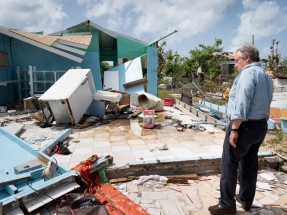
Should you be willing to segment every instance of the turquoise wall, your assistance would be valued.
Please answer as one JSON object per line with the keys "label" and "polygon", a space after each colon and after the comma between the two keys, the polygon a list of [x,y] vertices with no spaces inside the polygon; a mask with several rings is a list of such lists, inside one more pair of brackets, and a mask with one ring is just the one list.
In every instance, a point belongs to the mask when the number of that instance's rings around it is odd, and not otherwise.
{"label": "turquoise wall", "polygon": [[[0,67],[0,82],[3,81],[13,80],[12,67],[13,62],[11,56],[11,42],[9,37],[5,35],[0,33],[0,51],[9,53],[8,54],[8,57],[9,67]],[[0,84],[0,105],[3,105],[12,101],[15,100],[14,92],[15,86],[16,84],[12,83],[14,84],[7,84],[7,86],[1,86]]]}
{"label": "turquoise wall", "polygon": [[117,36],[117,42],[118,58],[127,58],[127,57],[131,58],[135,58],[144,55],[142,54],[146,54],[146,45],[129,39],[119,36]]}

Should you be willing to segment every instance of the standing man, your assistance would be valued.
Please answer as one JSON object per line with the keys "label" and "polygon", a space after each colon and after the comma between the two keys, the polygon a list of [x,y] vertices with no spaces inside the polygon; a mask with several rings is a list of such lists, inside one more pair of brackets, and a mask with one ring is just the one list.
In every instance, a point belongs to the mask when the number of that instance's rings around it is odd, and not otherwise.
{"label": "standing man", "polygon": [[[273,85],[271,79],[261,66],[259,62],[259,51],[252,45],[244,45],[235,52],[234,58],[236,62],[235,67],[240,73],[236,78],[229,94],[229,98],[228,107],[230,122],[227,128],[223,148],[223,152],[221,162],[220,192],[221,196],[219,204],[209,207],[210,214],[235,214],[236,210],[235,197],[245,211],[249,211],[255,195],[258,166],[258,159],[257,155],[259,148],[265,137],[267,130],[267,121],[269,117],[269,111],[273,93]],[[235,196],[237,177],[239,182],[240,187],[239,194]]]}

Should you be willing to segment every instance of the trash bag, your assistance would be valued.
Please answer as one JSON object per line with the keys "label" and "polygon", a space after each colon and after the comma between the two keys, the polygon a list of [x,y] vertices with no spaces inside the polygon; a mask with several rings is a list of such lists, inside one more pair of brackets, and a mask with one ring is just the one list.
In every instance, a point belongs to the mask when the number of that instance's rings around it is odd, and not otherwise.
{"label": "trash bag", "polygon": [[[138,204],[137,204],[124,195],[111,184],[105,184],[95,172],[90,174],[91,166],[98,158],[97,155],[93,155],[85,161],[82,161],[76,166],[70,170],[76,170],[82,178],[82,181],[85,181],[88,185],[84,192],[89,193],[93,195],[104,204],[107,211],[109,215],[150,215],[147,211]],[[98,213],[93,213],[96,214]]]}
{"label": "trash bag", "polygon": [[109,215],[105,207],[96,197],[91,194],[87,193],[72,193],[68,194],[65,194],[57,205],[56,212],[57,215],[70,215],[68,214],[75,215],[96,215],[94,214],[101,215]]}

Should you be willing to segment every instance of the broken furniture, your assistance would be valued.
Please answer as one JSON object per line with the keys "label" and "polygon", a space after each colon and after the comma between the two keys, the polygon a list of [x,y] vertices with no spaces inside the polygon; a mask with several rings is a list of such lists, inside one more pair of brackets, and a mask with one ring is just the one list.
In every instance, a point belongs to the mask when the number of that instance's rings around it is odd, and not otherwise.
{"label": "broken furniture", "polygon": [[73,125],[78,123],[81,118],[92,102],[93,100],[93,96],[95,92],[95,88],[93,79],[92,74],[90,69],[70,69],[38,99],[42,101],[47,101],[50,107],[54,117],[57,124],[69,124]]}
{"label": "broken furniture", "polygon": [[[18,210],[20,206],[26,209],[29,213],[58,197],[79,187],[77,183],[74,182],[77,175],[74,171],[70,171],[56,162],[56,161],[40,151],[37,151],[24,141],[1,128],[0,129],[0,141],[1,145],[0,158],[0,203],[2,201],[3,213],[17,214],[12,211]],[[53,177],[48,180],[44,180],[44,175],[48,176],[53,174]]]}

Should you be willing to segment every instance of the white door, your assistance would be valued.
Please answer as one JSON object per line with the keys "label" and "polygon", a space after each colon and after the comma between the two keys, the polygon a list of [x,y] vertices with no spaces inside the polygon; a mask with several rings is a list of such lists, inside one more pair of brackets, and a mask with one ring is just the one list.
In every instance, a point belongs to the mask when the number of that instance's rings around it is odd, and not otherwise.
{"label": "white door", "polygon": [[114,90],[120,91],[119,90],[119,71],[105,71],[104,74],[104,84],[103,89],[112,88]]}

